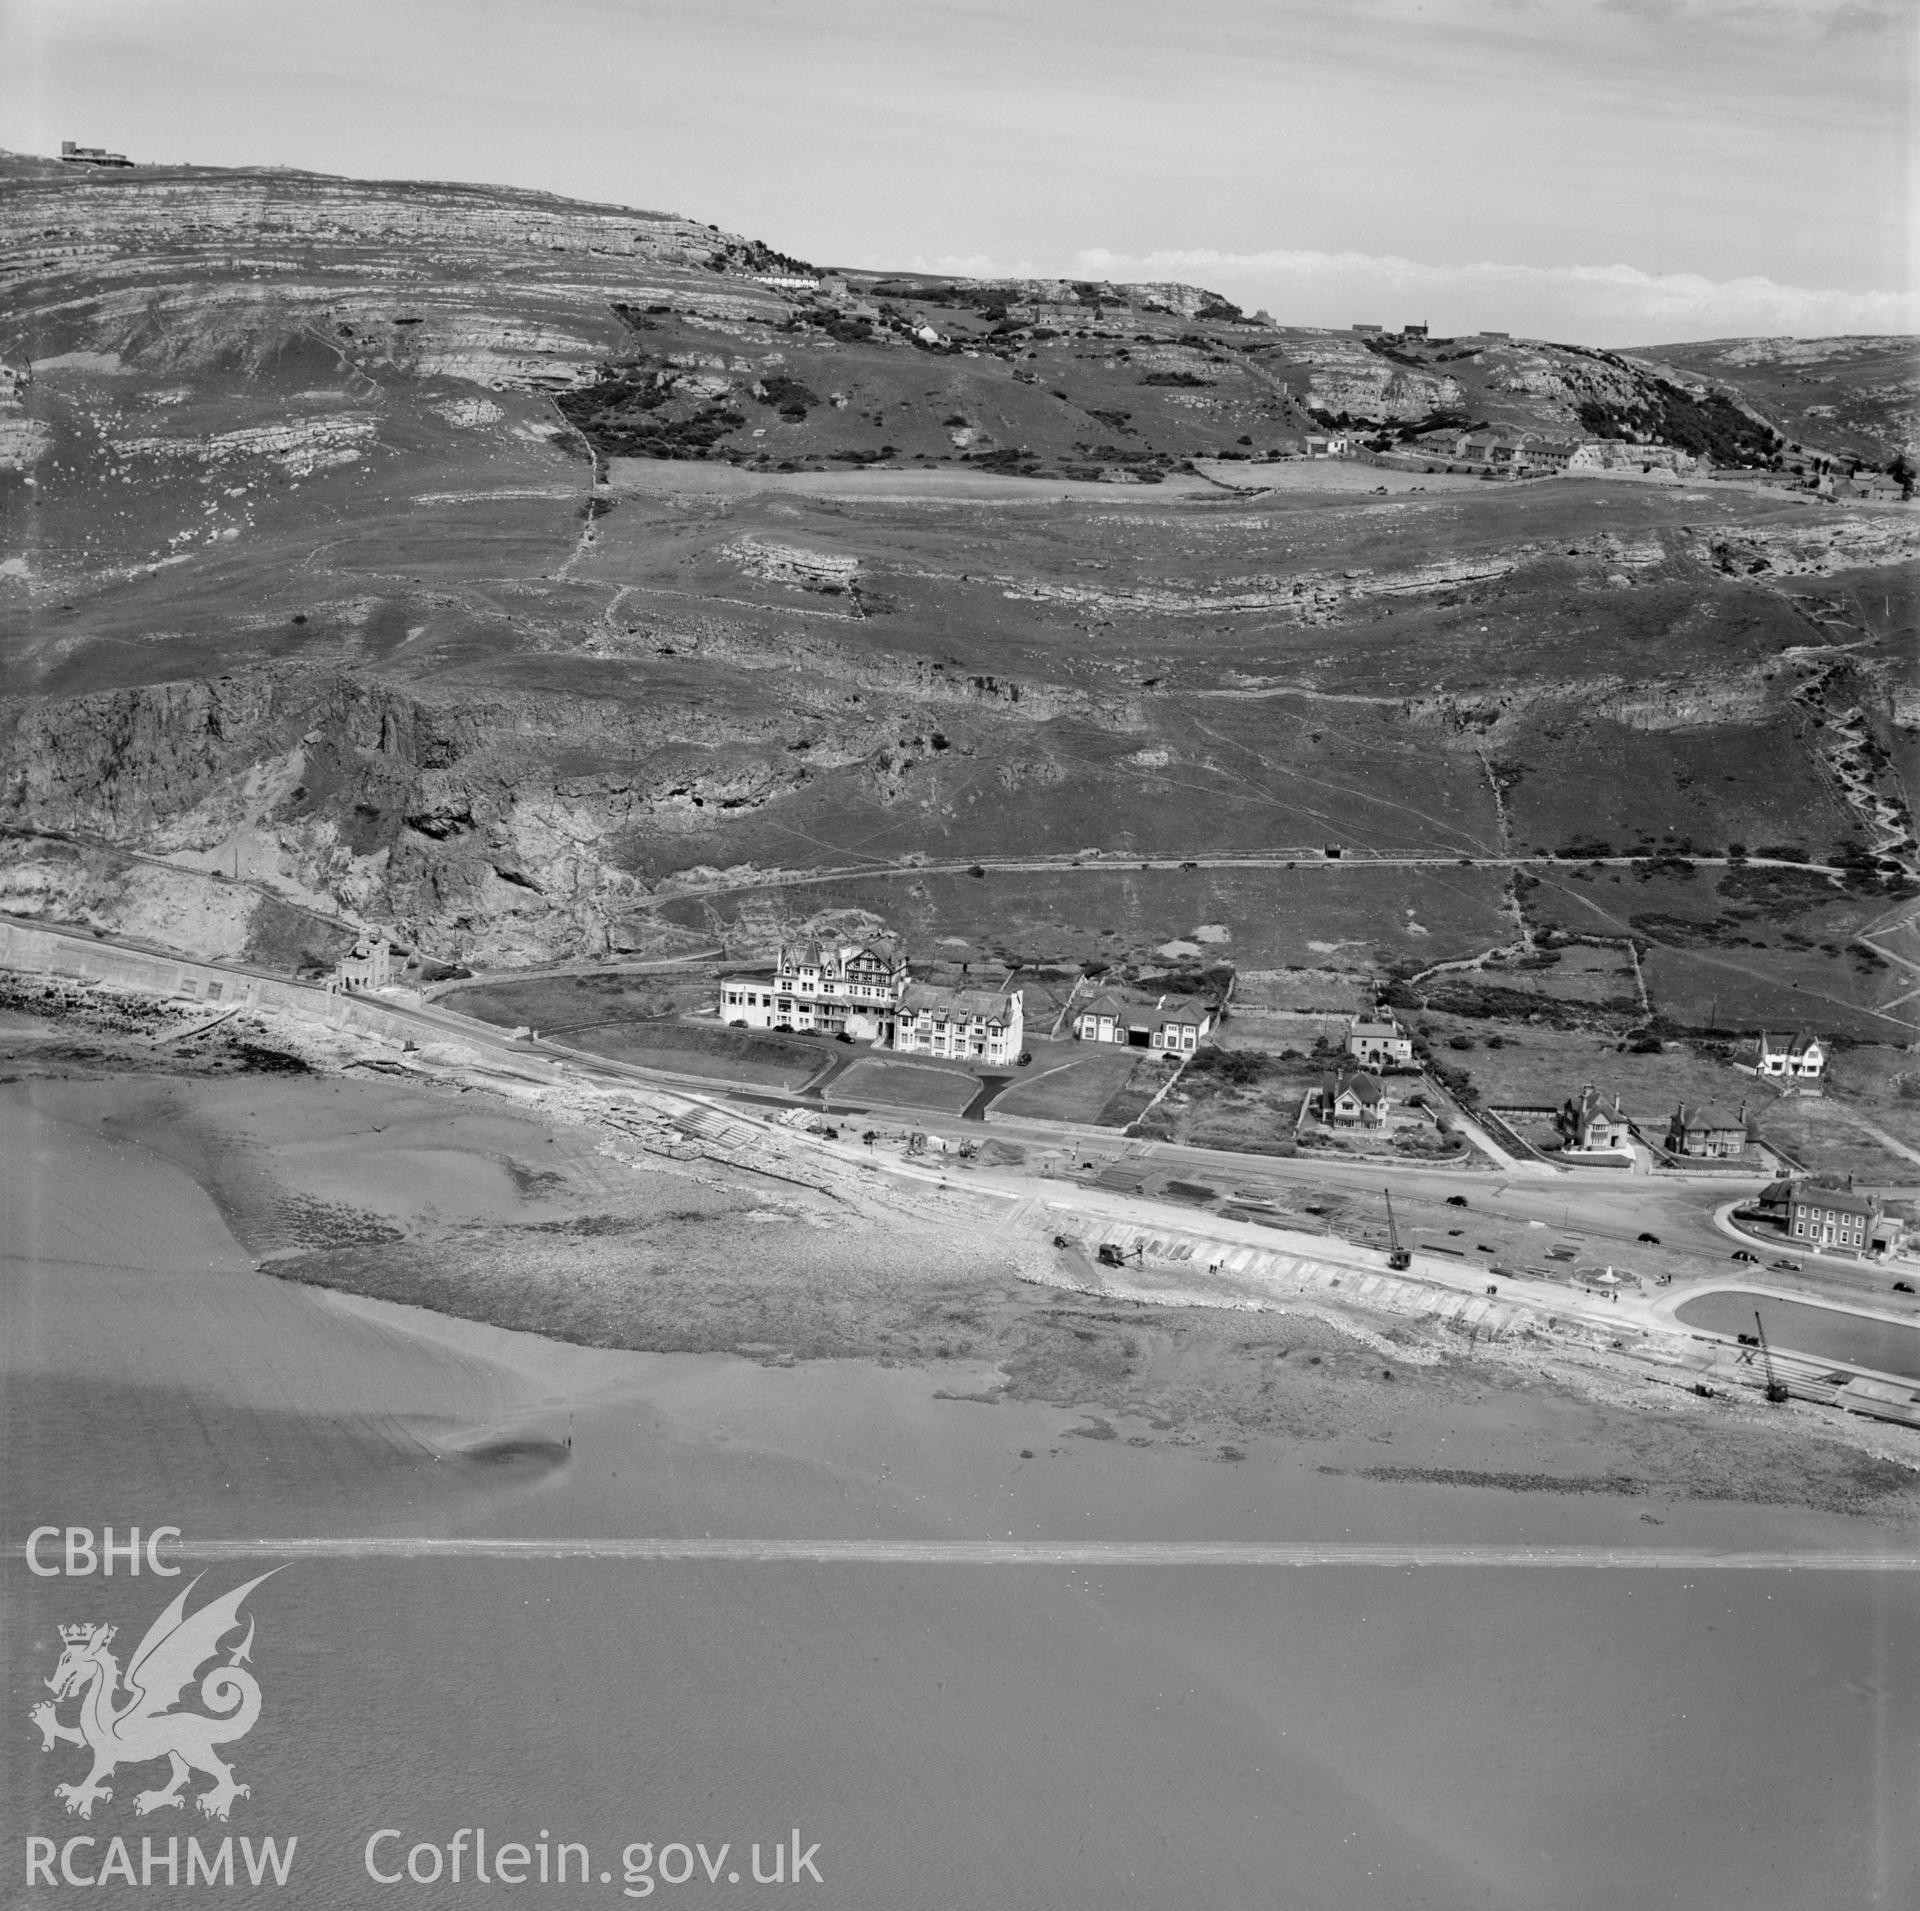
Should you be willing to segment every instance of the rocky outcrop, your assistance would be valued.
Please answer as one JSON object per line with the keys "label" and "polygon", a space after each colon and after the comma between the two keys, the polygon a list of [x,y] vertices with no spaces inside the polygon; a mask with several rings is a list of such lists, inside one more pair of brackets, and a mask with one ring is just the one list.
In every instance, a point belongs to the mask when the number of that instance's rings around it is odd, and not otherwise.
{"label": "rocky outcrop", "polygon": [[79,179],[67,176],[15,182],[0,210],[0,247],[23,259],[101,257],[109,249],[223,242],[254,248],[289,240],[333,243],[402,243],[412,247],[603,254],[697,268],[728,258],[727,240],[712,229],[677,216],[586,204],[510,188],[368,182],[272,169],[208,172],[143,168],[137,175]]}
{"label": "rocky outcrop", "polygon": [[1908,516],[1836,516],[1830,512],[1807,524],[1743,527],[1701,535],[1694,544],[1695,554],[1721,573],[1732,576],[1783,576],[1826,575],[1845,570],[1912,564],[1920,555],[1920,524]]}
{"label": "rocky outcrop", "polygon": [[115,441],[114,448],[123,456],[220,464],[249,459],[262,459],[295,476],[355,461],[376,436],[376,421],[364,415],[347,414],[294,420],[274,426],[245,428],[199,437],[128,437]]}

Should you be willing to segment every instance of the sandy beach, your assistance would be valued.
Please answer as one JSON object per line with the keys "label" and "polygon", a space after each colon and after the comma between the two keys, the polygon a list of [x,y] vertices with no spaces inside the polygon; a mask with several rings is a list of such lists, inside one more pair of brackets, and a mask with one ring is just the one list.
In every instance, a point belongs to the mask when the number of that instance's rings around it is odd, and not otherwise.
{"label": "sandy beach", "polygon": [[[1710,1439],[1496,1376],[1381,1375],[1313,1321],[1085,1324],[952,1216],[918,1216],[952,1259],[924,1266],[906,1212],[821,1216],[800,1192],[645,1170],[495,1099],[383,1079],[70,1075],[2,1087],[10,1538],[39,1522],[179,1525],[190,1540],[364,1535],[792,1539],[1253,1539],[1856,1551],[1912,1543],[1902,1497],[1859,1490],[1860,1512],[1811,1511],[1791,1493],[1718,1499],[1683,1477],[1689,1451],[1711,1479]],[[1920,1782],[1920,1608],[1911,1575],[1124,1564],[1070,1566],[362,1557],[295,1563],[253,1595],[265,1712],[235,1761],[254,1788],[230,1828],[302,1839],[290,1899],[366,1903],[365,1838],[387,1826],[442,1846],[461,1825],[579,1840],[613,1868],[630,1841],[770,1847],[800,1826],[836,1904],[1467,1906],[1905,1902],[1920,1879],[1913,1839],[1882,1807]],[[443,1280],[458,1247],[483,1298],[490,1256],[593,1293],[603,1324],[639,1268],[658,1262],[655,1326],[705,1266],[734,1265],[720,1300],[759,1295],[756,1351],[667,1353],[578,1345],[255,1270],[391,1265]],[[9,1681],[23,1709],[57,1657],[56,1624],[96,1615],[137,1630],[161,1603],[151,1582],[33,1580],[13,1560]],[[70,1831],[51,1791],[78,1754],[43,1757],[25,1730],[7,1738],[6,1775],[35,1835]],[[893,1356],[794,1358],[859,1321],[902,1337]],[[1024,1366],[979,1356],[1026,1309]],[[88,1830],[148,1829],[117,1797]],[[1042,1358],[1043,1327],[1090,1358]],[[447,1884],[407,1886],[423,1902],[467,1901]],[[1162,1372],[1138,1391],[1113,1361]],[[974,1319],[945,1320],[970,1278]]]}

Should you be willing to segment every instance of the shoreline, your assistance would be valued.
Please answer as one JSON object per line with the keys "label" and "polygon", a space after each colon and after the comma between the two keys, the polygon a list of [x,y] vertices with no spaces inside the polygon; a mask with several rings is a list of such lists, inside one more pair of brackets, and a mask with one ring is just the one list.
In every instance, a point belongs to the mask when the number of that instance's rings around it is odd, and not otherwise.
{"label": "shoreline", "polygon": [[[474,1332],[537,1336],[536,1369],[573,1359],[734,1357],[762,1371],[849,1362],[938,1380],[937,1397],[981,1406],[1080,1412],[1094,1437],[1162,1448],[1243,1453],[1251,1443],[1321,1443],[1382,1415],[1423,1420],[1494,1398],[1522,1425],[1558,1401],[1604,1416],[1647,1490],[1746,1504],[1804,1504],[1894,1522],[1920,1517],[1920,1440],[1902,1430],[1811,1407],[1769,1408],[1739,1396],[1700,1399],[1602,1342],[1575,1345],[1525,1332],[1487,1340],[1405,1307],[1357,1304],[1325,1291],[1248,1296],[1165,1274],[1141,1287],[1050,1243],[1058,1215],[1045,1207],[1009,1210],[1002,1192],[875,1173],[866,1163],[807,1157],[781,1180],[716,1151],[671,1158],[603,1098],[561,1089],[474,1084],[455,1066],[368,1075],[352,1036],[259,1026],[210,1031],[201,1046],[271,1037],[314,1074],[199,1073],[185,1056],[119,1082],[142,1085],[112,1130],[171,1154],[208,1190],[260,1275],[341,1308],[416,1307],[449,1345]],[[47,1078],[37,1098],[76,1111],[128,1103],[125,1086]]]}

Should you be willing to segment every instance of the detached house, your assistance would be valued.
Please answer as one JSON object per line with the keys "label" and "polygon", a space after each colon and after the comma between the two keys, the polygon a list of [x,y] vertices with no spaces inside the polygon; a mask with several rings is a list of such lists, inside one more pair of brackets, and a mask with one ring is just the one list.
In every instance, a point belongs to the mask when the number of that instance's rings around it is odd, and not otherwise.
{"label": "detached house", "polygon": [[728,1023],[749,1028],[844,1034],[855,1040],[883,1043],[891,1032],[906,977],[906,961],[892,945],[883,942],[830,944],[810,942],[783,944],[773,973],[728,976],[721,982],[721,1015]]}
{"label": "detached house", "polygon": [[1023,992],[1019,989],[949,988],[909,982],[902,991],[893,1042],[896,1051],[952,1059],[1012,1063],[1021,1051],[1023,1036]]}
{"label": "detached house", "polygon": [[1559,1124],[1567,1139],[1567,1147],[1571,1152],[1633,1154],[1632,1124],[1622,1111],[1619,1095],[1615,1094],[1610,1105],[1593,1085],[1587,1085],[1577,1099],[1569,1099],[1562,1107]]}
{"label": "detached house", "polygon": [[1370,1072],[1360,1071],[1350,1074],[1324,1077],[1314,1091],[1314,1111],[1322,1122],[1339,1126],[1384,1127],[1392,1099],[1377,1076]]}
{"label": "detached house", "polygon": [[1378,1069],[1390,1065],[1410,1065],[1413,1058],[1413,1039],[1391,1014],[1381,1018],[1355,1016],[1350,1020],[1346,1043],[1348,1053],[1360,1064]]}
{"label": "detached house", "polygon": [[1207,1002],[1196,997],[1162,994],[1153,1005],[1129,1001],[1114,992],[1103,992],[1074,1008],[1070,1023],[1076,1040],[1099,1041],[1177,1053],[1194,1053],[1215,1022],[1216,1010]]}
{"label": "detached house", "polygon": [[1730,1112],[1709,1104],[1691,1105],[1681,1103],[1668,1123],[1664,1144],[1669,1153],[1696,1157],[1719,1158],[1736,1157],[1745,1151],[1748,1141],[1743,1105],[1738,1112]]}
{"label": "detached house", "polygon": [[1806,1033],[1790,1038],[1763,1033],[1760,1038],[1758,1073],[1765,1077],[1807,1080],[1818,1079],[1824,1071],[1826,1052],[1816,1036]]}
{"label": "detached house", "polygon": [[339,957],[334,971],[324,984],[329,992],[342,993],[384,989],[393,982],[393,949],[384,936],[356,940],[349,954]]}
{"label": "detached house", "polygon": [[1810,1250],[1848,1252],[1860,1257],[1875,1245],[1875,1235],[1883,1214],[1879,1200],[1855,1193],[1849,1188],[1837,1188],[1810,1181],[1796,1184],[1791,1195],[1791,1239]]}

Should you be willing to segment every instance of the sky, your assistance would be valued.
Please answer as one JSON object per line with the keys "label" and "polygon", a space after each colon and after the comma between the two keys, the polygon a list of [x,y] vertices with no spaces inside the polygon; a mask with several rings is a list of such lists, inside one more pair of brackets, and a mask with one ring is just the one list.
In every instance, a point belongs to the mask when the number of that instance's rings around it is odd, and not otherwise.
{"label": "sky", "polygon": [[1920,331],[1920,0],[0,0],[0,145],[51,154],[65,137],[169,164],[282,165],[361,176],[480,180],[683,213],[822,264],[1121,279],[1184,278],[1300,325],[1425,320],[1445,334],[1489,327],[1577,342],[1630,345],[1719,336]]}

